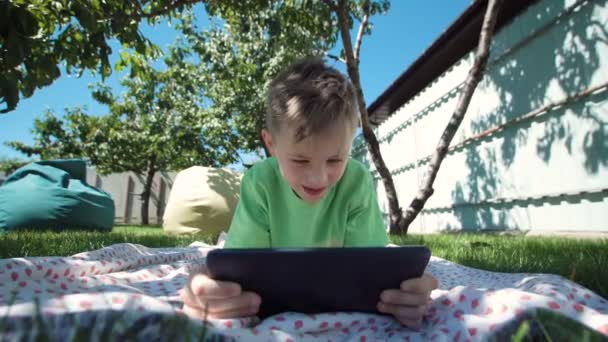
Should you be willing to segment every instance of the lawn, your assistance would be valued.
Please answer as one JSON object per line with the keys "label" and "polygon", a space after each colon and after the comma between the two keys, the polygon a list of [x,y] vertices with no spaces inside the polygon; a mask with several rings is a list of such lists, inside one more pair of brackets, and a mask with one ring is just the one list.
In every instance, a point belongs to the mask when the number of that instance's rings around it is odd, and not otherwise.
{"label": "lawn", "polygon": [[[608,264],[608,239],[588,240],[580,240],[561,238],[552,238],[486,235],[480,234],[449,234],[447,235],[409,235],[405,237],[393,236],[392,241],[399,245],[418,244],[427,245],[435,255],[463,265],[499,272],[523,272],[559,274],[577,282],[606,298],[608,297],[608,272],[602,272],[604,265]],[[115,244],[127,242],[142,244],[149,247],[167,247],[186,246],[195,241],[213,243],[218,236],[198,235],[181,237],[165,235],[160,227],[124,226],[116,226],[111,233],[70,231],[71,232],[17,232],[0,235],[0,258],[32,256],[66,256]],[[543,335],[548,339],[562,337],[593,341],[604,338],[579,324],[561,317],[555,317],[548,313],[540,312],[537,317],[532,317],[515,326],[507,339],[517,341],[529,341],[528,331],[533,323],[545,333],[553,329],[553,333]]]}
{"label": "lawn", "polygon": [[173,247],[186,246],[195,241],[213,243],[218,237],[206,235],[197,235],[185,237],[181,236],[166,236],[161,227],[139,226],[116,226],[111,233],[74,231],[58,232],[48,231],[42,232],[32,231],[8,233],[0,236],[0,258],[39,256],[67,256],[86,251],[97,249],[114,244],[127,242],[140,244],[150,247]]}
{"label": "lawn", "polygon": [[587,240],[560,238],[485,235],[477,234],[450,234],[448,235],[412,235],[404,238],[398,237],[393,237],[393,242],[397,244],[426,244],[432,251],[433,255],[464,265],[476,268],[499,272],[521,272],[558,274],[577,282],[599,294],[604,298],[608,298],[608,272],[603,271],[608,263],[608,239]]}
{"label": "lawn", "polygon": [[[482,269],[501,272],[531,272],[559,274],[591,289],[605,298],[608,298],[608,272],[600,272],[604,265],[608,265],[608,240],[580,240],[561,238],[551,238],[470,234],[451,234],[447,235],[409,235],[405,237],[393,236],[392,241],[397,244],[425,244],[431,249],[434,255],[465,265]],[[0,258],[32,256],[65,256],[114,244],[127,242],[142,244],[149,247],[165,247],[186,246],[195,241],[214,242],[218,236],[200,235],[181,237],[165,235],[160,227],[124,226],[116,226],[111,233],[91,232],[19,232],[0,235]]]}

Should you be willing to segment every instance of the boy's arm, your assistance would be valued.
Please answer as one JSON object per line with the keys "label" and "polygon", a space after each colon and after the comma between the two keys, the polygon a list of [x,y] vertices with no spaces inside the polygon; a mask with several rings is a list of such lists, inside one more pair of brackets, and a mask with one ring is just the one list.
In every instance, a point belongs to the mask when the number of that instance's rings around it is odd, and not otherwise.
{"label": "boy's arm", "polygon": [[241,182],[240,198],[231,223],[224,248],[270,248],[270,238],[268,216],[262,190],[246,173]]}
{"label": "boy's arm", "polygon": [[349,215],[347,219],[347,226],[345,239],[344,243],[345,247],[366,246],[385,246],[390,243],[378,203],[376,193],[371,175],[367,172],[363,182],[360,182],[357,191],[353,191],[353,206],[349,211]]}

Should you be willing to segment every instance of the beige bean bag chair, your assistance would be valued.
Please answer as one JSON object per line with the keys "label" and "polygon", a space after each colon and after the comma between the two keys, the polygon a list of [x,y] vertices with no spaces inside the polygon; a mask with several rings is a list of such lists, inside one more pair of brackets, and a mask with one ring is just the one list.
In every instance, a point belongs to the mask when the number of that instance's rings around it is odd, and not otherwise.
{"label": "beige bean bag chair", "polygon": [[201,232],[217,234],[222,231],[228,230],[239,198],[240,183],[242,175],[228,169],[197,166],[193,166],[178,173],[174,181],[163,217],[163,228],[166,233],[173,234],[189,234]]}

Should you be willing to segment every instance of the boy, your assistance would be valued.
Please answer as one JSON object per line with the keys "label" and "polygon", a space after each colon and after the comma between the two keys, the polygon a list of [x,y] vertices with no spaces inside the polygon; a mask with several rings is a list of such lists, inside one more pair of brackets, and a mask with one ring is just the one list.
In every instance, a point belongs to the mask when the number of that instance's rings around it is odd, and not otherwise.
{"label": "boy", "polygon": [[[262,137],[272,157],[256,164],[244,175],[241,185],[241,196],[228,233],[225,248],[385,246],[389,241],[377,201],[370,173],[362,164],[349,158],[350,150],[359,121],[355,94],[352,84],[336,70],[327,66],[319,58],[307,58],[293,65],[281,73],[270,85],[267,103],[266,128],[262,132]],[[209,318],[231,318],[255,315],[263,298],[252,292],[242,291],[239,284],[212,280],[203,272],[192,274],[182,294],[185,314],[201,319],[205,316],[205,305]],[[379,298],[378,311],[394,315],[402,324],[411,327],[420,327],[430,292],[437,287],[437,281],[426,273],[423,277],[402,282],[400,289],[386,289]]]}

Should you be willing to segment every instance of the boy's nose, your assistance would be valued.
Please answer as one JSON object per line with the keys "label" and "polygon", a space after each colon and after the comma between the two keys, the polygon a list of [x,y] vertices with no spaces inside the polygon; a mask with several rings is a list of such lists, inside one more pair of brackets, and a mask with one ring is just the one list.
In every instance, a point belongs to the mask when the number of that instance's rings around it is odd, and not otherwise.
{"label": "boy's nose", "polygon": [[312,169],[308,176],[308,185],[310,186],[319,187],[317,188],[325,187],[327,184],[328,177],[326,168],[323,166],[319,166]]}

